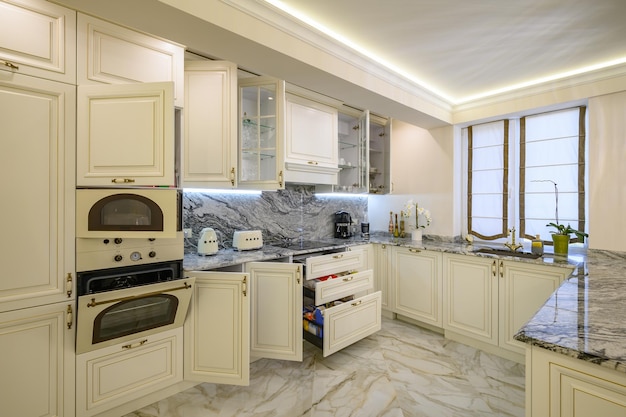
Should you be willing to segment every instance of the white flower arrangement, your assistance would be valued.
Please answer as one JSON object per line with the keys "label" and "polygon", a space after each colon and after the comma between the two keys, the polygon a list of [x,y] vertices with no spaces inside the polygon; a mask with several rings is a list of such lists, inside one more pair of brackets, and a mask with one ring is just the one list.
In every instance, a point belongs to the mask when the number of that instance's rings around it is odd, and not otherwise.
{"label": "white flower arrangement", "polygon": [[[430,225],[432,220],[431,216],[430,211],[424,208],[419,206],[417,202],[413,202],[413,198],[407,201],[407,202],[403,211],[404,212],[404,216],[408,218],[411,217],[414,212],[415,218],[415,225],[416,229],[419,228],[425,228]],[[421,216],[425,217],[426,222],[425,226],[424,224],[420,225],[419,222],[419,217]]]}

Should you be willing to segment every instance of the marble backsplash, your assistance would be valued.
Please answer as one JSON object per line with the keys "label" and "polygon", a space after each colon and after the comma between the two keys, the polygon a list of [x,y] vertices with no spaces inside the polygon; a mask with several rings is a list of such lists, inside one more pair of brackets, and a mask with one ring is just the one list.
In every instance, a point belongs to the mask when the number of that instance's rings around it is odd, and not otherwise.
{"label": "marble backsplash", "polygon": [[311,240],[321,240],[334,237],[334,213],[341,210],[349,212],[356,223],[356,232],[360,233],[360,222],[366,218],[368,203],[367,196],[316,195],[308,186],[296,189],[273,191],[265,191],[260,194],[201,192],[185,191],[183,199],[183,227],[192,229],[192,238],[186,239],[185,246],[186,252],[194,251],[200,231],[207,226],[216,230],[220,248],[231,248],[233,231],[262,229],[264,241],[269,244],[285,238]]}

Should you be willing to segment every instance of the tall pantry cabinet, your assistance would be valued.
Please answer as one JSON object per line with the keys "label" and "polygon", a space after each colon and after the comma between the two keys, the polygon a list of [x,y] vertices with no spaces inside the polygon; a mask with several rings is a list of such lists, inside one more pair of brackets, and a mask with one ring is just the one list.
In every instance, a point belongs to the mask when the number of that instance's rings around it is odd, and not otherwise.
{"label": "tall pantry cabinet", "polygon": [[74,311],[75,301],[74,220],[76,75],[75,70],[75,12],[44,1],[0,1],[0,124],[3,130],[0,145],[0,173],[5,180],[3,188],[6,197],[0,201],[0,227],[4,238],[0,246],[0,258],[3,268],[0,286],[0,402],[3,416],[74,416]]}

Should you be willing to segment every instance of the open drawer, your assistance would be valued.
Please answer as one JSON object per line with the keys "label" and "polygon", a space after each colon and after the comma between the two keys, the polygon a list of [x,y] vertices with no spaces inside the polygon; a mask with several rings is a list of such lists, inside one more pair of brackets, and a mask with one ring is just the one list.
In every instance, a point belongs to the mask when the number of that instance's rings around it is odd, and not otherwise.
{"label": "open drawer", "polygon": [[381,326],[381,291],[377,292],[325,309],[323,313],[323,321],[321,338],[305,330],[303,331],[304,339],[321,348],[325,357],[342,349],[380,330]]}
{"label": "open drawer", "polygon": [[366,271],[341,275],[336,278],[332,278],[324,281],[316,280],[310,280],[303,284],[305,296],[314,299],[317,306],[334,301],[353,294],[371,289],[374,285],[373,280],[373,270],[366,270]]}
{"label": "open drawer", "polygon": [[331,274],[335,274],[355,270],[363,270],[366,266],[366,256],[364,252],[360,251],[348,251],[317,256],[313,256],[306,258],[305,269],[305,279],[309,280],[326,276]]}

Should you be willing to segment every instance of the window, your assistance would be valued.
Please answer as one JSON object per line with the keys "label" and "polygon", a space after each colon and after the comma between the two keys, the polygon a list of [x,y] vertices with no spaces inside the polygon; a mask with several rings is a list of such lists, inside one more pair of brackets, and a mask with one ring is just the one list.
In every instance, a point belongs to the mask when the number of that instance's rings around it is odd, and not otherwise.
{"label": "window", "polygon": [[483,240],[493,240],[507,237],[509,228],[516,227],[518,236],[531,239],[538,235],[544,240],[550,241],[551,229],[545,225],[551,222],[571,225],[574,229],[585,230],[586,222],[585,197],[586,171],[585,159],[586,151],[586,107],[568,109],[526,116],[518,120],[504,120],[471,126],[463,131],[467,144],[467,232]]}

